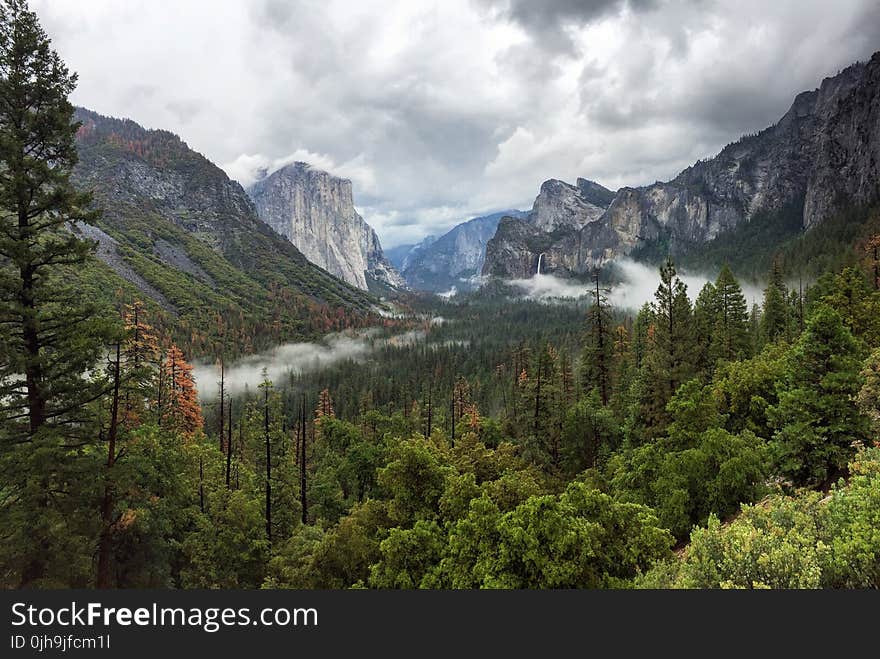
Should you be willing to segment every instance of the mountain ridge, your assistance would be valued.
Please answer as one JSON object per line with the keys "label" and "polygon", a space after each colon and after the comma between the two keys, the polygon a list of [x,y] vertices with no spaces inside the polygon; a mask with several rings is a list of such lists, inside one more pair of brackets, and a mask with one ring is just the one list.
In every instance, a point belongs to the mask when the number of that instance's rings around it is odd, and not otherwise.
{"label": "mountain ridge", "polygon": [[520,217],[525,215],[524,211],[506,210],[487,215],[475,217],[458,224],[441,236],[416,245],[405,258],[402,267],[402,273],[410,286],[416,289],[437,292],[448,290],[453,286],[457,288],[467,287],[469,281],[480,275],[485,257],[486,244],[495,233],[498,224],[502,217],[509,215]]}
{"label": "mountain ridge", "polygon": [[609,261],[652,244],[661,246],[673,256],[702,245],[760,215],[764,221],[774,221],[772,215],[802,204],[801,230],[805,231],[822,223],[850,203],[866,204],[877,198],[880,178],[880,52],[865,62],[858,62],[823,80],[818,88],[798,94],[787,111],[776,124],[727,144],[716,156],[698,161],[669,181],[619,189],[600,217],[565,202],[577,186],[543,186],[532,212],[542,205],[560,210],[564,215],[545,227],[502,221],[488,248],[483,274],[511,278],[532,276],[539,250],[545,252],[546,271],[564,274],[582,274]]}
{"label": "mountain ridge", "polygon": [[75,117],[81,124],[77,134],[79,160],[72,177],[77,186],[92,192],[97,207],[104,210],[94,226],[75,229],[98,242],[97,261],[164,312],[174,315],[180,337],[198,353],[208,352],[219,338],[218,317],[223,317],[227,332],[239,332],[244,350],[259,349],[279,341],[320,335],[324,326],[343,327],[342,316],[356,323],[370,315],[374,299],[310,263],[300,251],[260,220],[244,189],[214,164],[167,130],[148,130],[131,120],[108,117],[77,107]]}

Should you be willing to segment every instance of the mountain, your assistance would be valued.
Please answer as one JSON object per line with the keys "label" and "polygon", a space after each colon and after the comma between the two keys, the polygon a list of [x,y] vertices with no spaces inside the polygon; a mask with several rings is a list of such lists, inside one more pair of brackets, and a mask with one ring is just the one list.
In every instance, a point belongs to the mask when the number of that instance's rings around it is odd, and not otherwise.
{"label": "mountain", "polygon": [[80,225],[73,229],[98,243],[98,262],[89,269],[82,284],[96,289],[96,294],[111,296],[117,287],[149,302],[158,315],[157,322],[170,319],[176,336],[198,354],[213,349],[221,329],[217,318],[223,318],[230,345],[242,346],[242,350],[260,349],[279,341],[315,336],[345,323],[341,319],[368,315],[374,299],[310,263],[300,251],[259,219],[253,204],[241,186],[171,132],[145,129],[131,120],[109,118],[81,108],[76,110],[76,119],[82,123],[77,135],[79,159],[72,178],[79,187],[92,191],[97,206],[104,211],[94,226]]}
{"label": "mountain", "polygon": [[[488,248],[483,273],[505,277],[527,277],[534,273],[539,253],[545,252],[546,272],[583,273],[614,258],[639,251],[678,255],[694,251],[711,242],[726,239],[753,221],[775,225],[787,224],[795,216],[795,233],[803,233],[852,206],[869,204],[877,199],[880,179],[880,52],[865,63],[857,63],[827,79],[815,90],[799,94],[786,114],[774,125],[728,145],[715,157],[697,162],[670,181],[619,189],[598,217],[588,205],[601,206],[608,197],[600,190],[598,195],[551,180],[544,184],[531,215],[544,213],[544,219],[520,224],[504,219]],[[767,231],[768,235],[789,235],[781,231]]]}
{"label": "mountain", "polygon": [[373,284],[395,287],[405,287],[404,280],[384,255],[377,234],[356,211],[353,204],[352,185],[350,180],[337,177],[302,162],[295,162],[280,169],[253,184],[248,190],[260,218],[277,232],[290,240],[309,260],[351,284],[366,291]]}
{"label": "mountain", "polygon": [[486,244],[495,233],[499,222],[503,216],[523,217],[526,213],[516,210],[510,210],[471,219],[458,225],[439,238],[430,240],[426,245],[425,240],[410,251],[401,267],[401,271],[409,285],[416,289],[437,292],[448,290],[453,286],[460,288],[473,278],[481,273],[486,251]]}
{"label": "mountain", "polygon": [[437,236],[432,234],[425,237],[418,243],[401,245],[385,250],[386,257],[398,271],[402,273],[416,255],[429,246],[437,240]]}
{"label": "mountain", "polygon": [[527,278],[536,273],[539,255],[543,254],[542,271],[546,273],[561,269],[576,270],[577,262],[571,255],[579,252],[579,239],[583,230],[599,221],[614,198],[615,193],[592,181],[579,178],[575,186],[554,178],[543,183],[531,211],[523,217],[509,215],[501,218],[496,233],[487,244],[485,262],[482,269],[482,274],[507,278]]}
{"label": "mountain", "polygon": [[396,270],[400,271],[404,262],[413,249],[417,247],[417,244],[413,243],[408,243],[385,249],[384,253],[387,259]]}

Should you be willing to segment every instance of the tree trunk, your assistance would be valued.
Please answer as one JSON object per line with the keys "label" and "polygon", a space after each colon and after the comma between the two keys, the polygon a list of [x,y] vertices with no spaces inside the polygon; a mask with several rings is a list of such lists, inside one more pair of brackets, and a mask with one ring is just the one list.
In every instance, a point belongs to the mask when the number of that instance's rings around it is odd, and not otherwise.
{"label": "tree trunk", "polygon": [[300,454],[299,458],[300,474],[300,491],[302,514],[302,523],[307,525],[308,521],[307,490],[307,477],[306,464],[307,448],[306,425],[305,400],[305,395],[303,394],[301,402],[300,423]]}
{"label": "tree trunk", "polygon": [[271,545],[272,541],[271,502],[271,452],[269,426],[269,390],[266,386],[264,396],[264,434],[266,458],[265,510],[267,542]]}
{"label": "tree trunk", "polygon": [[102,527],[99,543],[96,582],[96,588],[111,588],[111,564],[113,524],[112,518],[115,496],[115,484],[112,477],[112,471],[116,458],[116,446],[119,424],[119,405],[121,374],[121,343],[117,343],[113,374],[113,388],[110,423],[108,434],[108,453],[105,474],[104,494],[101,507]]}

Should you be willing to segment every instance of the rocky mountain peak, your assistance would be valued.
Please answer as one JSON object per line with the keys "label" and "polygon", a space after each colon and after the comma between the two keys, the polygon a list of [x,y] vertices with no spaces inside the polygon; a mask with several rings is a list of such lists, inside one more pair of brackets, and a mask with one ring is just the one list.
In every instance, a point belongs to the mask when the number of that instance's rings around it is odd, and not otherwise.
{"label": "rocky mountain peak", "polygon": [[356,211],[354,206],[351,181],[314,167],[304,162],[293,162],[254,183],[248,190],[261,219],[299,248],[309,260],[344,280],[362,289],[368,289],[371,282],[396,287],[405,286],[403,279],[384,256],[378,236]]}
{"label": "rocky mountain peak", "polygon": [[586,179],[578,179],[576,187],[554,179],[543,183],[527,223],[502,222],[488,247],[484,273],[508,277],[531,276],[536,249],[543,251],[548,269],[580,274],[642,246],[660,243],[672,255],[706,243],[760,215],[765,222],[793,211],[802,214],[802,229],[814,227],[850,204],[865,205],[880,197],[880,52],[867,63],[857,63],[822,81],[817,89],[798,94],[787,112],[773,125],[729,144],[715,157],[696,162],[671,180],[642,187],[627,187],[612,193]]}
{"label": "rocky mountain peak", "polygon": [[590,188],[585,195],[581,188],[557,179],[551,179],[544,182],[528,216],[528,222],[542,231],[549,232],[565,229],[579,229],[587,224],[596,220],[604,212],[604,207],[593,202]]}

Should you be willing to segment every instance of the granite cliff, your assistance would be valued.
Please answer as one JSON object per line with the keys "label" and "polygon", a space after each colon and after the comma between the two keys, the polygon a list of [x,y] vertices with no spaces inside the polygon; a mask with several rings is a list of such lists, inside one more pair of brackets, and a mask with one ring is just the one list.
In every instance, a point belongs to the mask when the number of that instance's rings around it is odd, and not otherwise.
{"label": "granite cliff", "polygon": [[799,94],[786,114],[774,125],[729,144],[715,157],[697,162],[670,181],[639,187],[624,187],[610,197],[605,189],[580,179],[576,187],[554,180],[544,182],[531,213],[525,220],[503,219],[488,247],[483,273],[503,277],[525,278],[534,274],[539,253],[545,253],[546,272],[581,274],[612,259],[653,244],[674,255],[706,243],[760,215],[761,221],[774,221],[774,215],[795,207],[801,214],[801,231],[815,227],[850,204],[867,204],[877,199],[880,182],[880,52],[867,62],[854,64],[832,77],[824,79],[817,89]]}
{"label": "granite cliff", "polygon": [[362,289],[367,289],[375,282],[397,288],[405,286],[404,280],[384,255],[377,234],[354,209],[351,180],[337,177],[302,162],[295,162],[280,169],[253,184],[248,190],[260,218],[277,232],[291,241],[310,261],[349,283]]}

